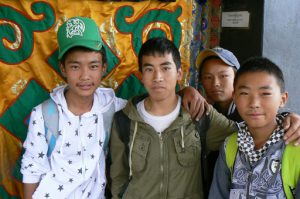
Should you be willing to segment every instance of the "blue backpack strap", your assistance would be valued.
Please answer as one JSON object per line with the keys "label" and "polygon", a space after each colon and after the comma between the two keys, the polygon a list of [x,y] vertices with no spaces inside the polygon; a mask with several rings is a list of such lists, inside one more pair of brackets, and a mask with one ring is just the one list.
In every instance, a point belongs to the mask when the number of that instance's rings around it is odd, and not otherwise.
{"label": "blue backpack strap", "polygon": [[103,148],[106,153],[108,150],[108,146],[110,135],[112,124],[113,118],[115,111],[115,103],[113,102],[110,106],[108,110],[107,111],[103,113],[103,118],[105,133],[105,137],[104,146]]}
{"label": "blue backpack strap", "polygon": [[45,135],[48,146],[47,157],[51,157],[50,156],[55,146],[57,137],[58,137],[58,126],[59,116],[57,106],[55,102],[50,98],[42,103],[42,114],[44,119],[45,131]]}

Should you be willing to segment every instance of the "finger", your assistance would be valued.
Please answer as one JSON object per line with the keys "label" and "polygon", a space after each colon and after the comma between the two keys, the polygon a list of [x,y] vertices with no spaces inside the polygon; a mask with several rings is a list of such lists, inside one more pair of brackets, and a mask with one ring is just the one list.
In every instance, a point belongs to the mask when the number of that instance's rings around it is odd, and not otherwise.
{"label": "finger", "polygon": [[190,111],[190,112],[192,119],[196,119],[198,111],[200,110],[198,110],[199,108],[198,107],[200,106],[196,105],[200,103],[196,101],[195,102],[191,104]]}
{"label": "finger", "polygon": [[210,111],[211,111],[211,107],[209,103],[206,101],[204,103],[206,113],[204,114],[209,115]]}
{"label": "finger", "polygon": [[185,107],[188,112],[190,108],[190,102],[189,104],[188,100],[186,100],[183,98],[182,102],[184,107]]}
{"label": "finger", "polygon": [[202,102],[197,104],[197,108],[198,112],[196,114],[196,121],[199,121],[201,117],[202,117],[205,112],[205,103]]}
{"label": "finger", "polygon": [[288,130],[290,126],[291,122],[291,118],[290,117],[286,117],[283,124],[283,128],[286,130]]}
{"label": "finger", "polygon": [[[295,142],[294,144],[298,145],[300,142],[300,129],[295,130],[291,131],[294,133],[289,133],[292,135],[288,136],[286,135],[285,137],[287,136],[287,139],[285,141],[286,144],[296,141]],[[290,132],[285,133],[287,134]]]}

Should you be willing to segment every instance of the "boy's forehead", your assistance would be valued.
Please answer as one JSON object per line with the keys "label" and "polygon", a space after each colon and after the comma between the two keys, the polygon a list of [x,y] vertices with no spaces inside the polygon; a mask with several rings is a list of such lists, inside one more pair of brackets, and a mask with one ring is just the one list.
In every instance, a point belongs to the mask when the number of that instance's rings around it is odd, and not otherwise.
{"label": "boy's forehead", "polygon": [[266,87],[273,88],[271,87],[276,87],[280,88],[280,87],[275,76],[271,74],[264,71],[259,71],[255,72],[247,72],[239,76],[236,83],[235,88],[239,88],[240,86],[252,88],[250,87],[259,87],[257,88],[263,87],[268,88]]}
{"label": "boy's forehead", "polygon": [[102,54],[98,51],[88,51],[77,49],[72,51],[71,51],[66,54],[65,60],[66,62],[70,61],[74,61],[79,60],[83,58],[88,58],[93,61],[98,60],[102,61]]}
{"label": "boy's forehead", "polygon": [[174,62],[173,58],[172,53],[164,52],[166,53],[154,52],[150,54],[146,54],[142,56],[142,63],[146,61],[153,61],[164,60],[168,60]]}

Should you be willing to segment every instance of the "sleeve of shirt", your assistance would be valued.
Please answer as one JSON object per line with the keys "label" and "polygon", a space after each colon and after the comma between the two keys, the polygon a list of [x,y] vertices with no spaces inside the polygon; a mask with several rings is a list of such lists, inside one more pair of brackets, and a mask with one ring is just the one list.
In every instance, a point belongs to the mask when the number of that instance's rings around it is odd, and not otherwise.
{"label": "sleeve of shirt", "polygon": [[116,97],[115,100],[115,110],[116,112],[122,109],[126,106],[127,102],[127,100],[120,98]]}
{"label": "sleeve of shirt", "polygon": [[111,159],[110,174],[112,182],[111,186],[112,198],[114,199],[121,198],[120,195],[122,195],[124,191],[129,180],[129,169],[128,156],[126,153],[125,149],[125,145],[120,138],[116,122],[115,119],[113,123],[112,130],[110,144],[110,151]]}
{"label": "sleeve of shirt", "polygon": [[225,144],[221,146],[221,147],[218,159],[217,158],[216,164],[214,170],[214,174],[213,179],[210,190],[209,195],[209,199],[216,199],[214,198],[223,199],[228,199],[230,195],[230,185],[231,187],[230,180],[230,175],[231,177],[230,171],[227,166],[226,161],[224,146]]}
{"label": "sleeve of shirt", "polygon": [[42,114],[41,105],[40,105],[32,109],[29,125],[26,139],[23,145],[25,149],[25,153],[23,155],[21,163],[21,172],[23,175],[23,183],[36,183],[40,181],[43,175],[44,175],[50,170],[48,157],[47,156],[48,145],[46,141],[45,135],[45,131],[44,122]]}
{"label": "sleeve of shirt", "polygon": [[211,110],[209,115],[210,121],[209,127],[207,131],[206,137],[206,141],[208,149],[213,151],[217,151],[220,147],[227,137],[237,130],[236,126],[234,121],[230,120],[213,108],[211,106]]}

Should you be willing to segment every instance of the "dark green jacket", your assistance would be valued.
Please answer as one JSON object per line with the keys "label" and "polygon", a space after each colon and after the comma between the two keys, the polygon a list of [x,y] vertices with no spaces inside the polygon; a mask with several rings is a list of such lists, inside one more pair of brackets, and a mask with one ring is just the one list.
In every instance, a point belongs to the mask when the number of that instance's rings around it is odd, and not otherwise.
{"label": "dark green jacket", "polygon": [[[113,198],[136,199],[196,199],[203,198],[202,184],[201,159],[201,143],[199,133],[196,127],[202,124],[204,120],[194,123],[191,119],[189,113],[182,107],[179,115],[175,121],[160,135],[149,125],[145,123],[138,113],[136,106],[138,100],[133,102],[132,99],[121,112],[116,113],[112,129],[110,148],[112,164],[111,162],[110,172],[112,181],[111,185]],[[234,122],[229,120],[213,108],[208,116],[210,125],[206,132],[206,142],[209,150],[218,150],[224,139],[235,130]],[[128,121],[122,124],[118,123],[116,117],[120,116],[127,117]],[[123,132],[127,129],[126,124],[131,132]],[[130,176],[130,166],[132,171],[132,176]],[[131,156],[131,167],[129,159]],[[133,139],[134,133],[136,138]]]}

